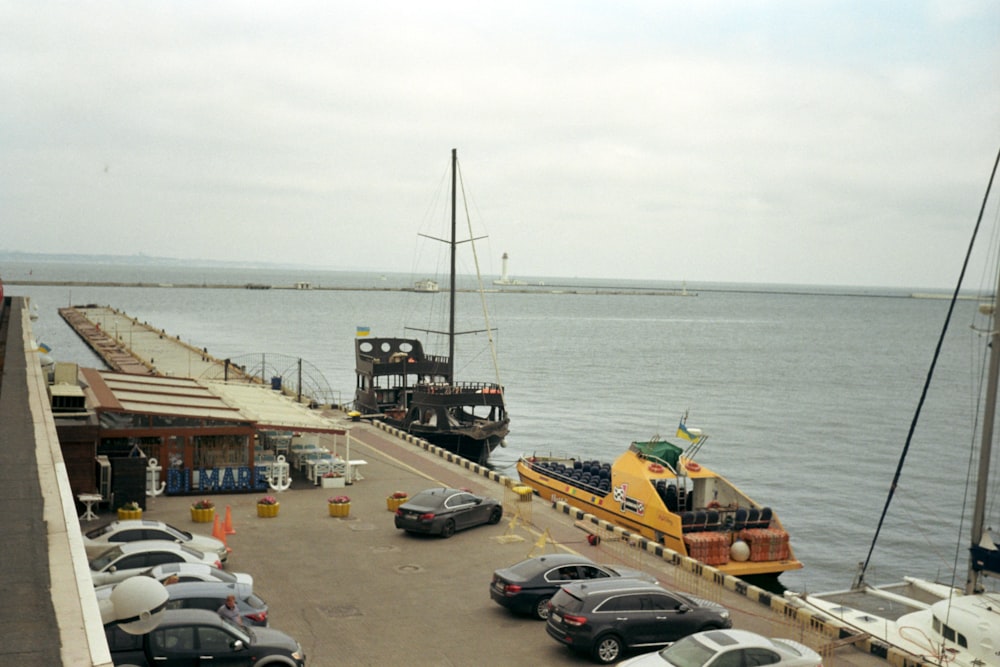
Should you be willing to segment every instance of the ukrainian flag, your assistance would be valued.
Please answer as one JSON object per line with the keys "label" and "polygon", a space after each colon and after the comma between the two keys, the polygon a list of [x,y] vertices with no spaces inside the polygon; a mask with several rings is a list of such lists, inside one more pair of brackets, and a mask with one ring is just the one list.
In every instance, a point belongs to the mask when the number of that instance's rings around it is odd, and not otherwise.
{"label": "ukrainian flag", "polygon": [[38,350],[43,353],[48,353],[51,351],[51,347],[45,343],[43,342],[38,345]]}
{"label": "ukrainian flag", "polygon": [[356,326],[356,337],[364,337],[370,335],[370,327],[366,326]]}
{"label": "ukrainian flag", "polygon": [[688,430],[684,422],[685,421],[680,421],[678,429],[676,435],[681,438],[693,443],[698,441],[700,437],[700,434],[695,434]]}

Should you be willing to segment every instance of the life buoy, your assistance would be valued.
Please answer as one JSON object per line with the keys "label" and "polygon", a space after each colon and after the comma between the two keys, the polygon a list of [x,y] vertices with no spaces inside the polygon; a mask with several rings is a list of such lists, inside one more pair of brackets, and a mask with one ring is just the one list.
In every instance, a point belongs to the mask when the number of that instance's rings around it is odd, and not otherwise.
{"label": "life buoy", "polygon": [[692,461],[688,461],[685,465],[686,469],[691,472],[697,472],[701,470],[701,466],[697,463]]}
{"label": "life buoy", "polygon": [[708,502],[707,507],[709,509],[717,509],[721,507],[721,504],[717,501],[715,500]]}
{"label": "life buoy", "polygon": [[660,473],[664,471],[664,467],[662,465],[655,463],[651,463],[648,467],[649,471],[656,473]]}

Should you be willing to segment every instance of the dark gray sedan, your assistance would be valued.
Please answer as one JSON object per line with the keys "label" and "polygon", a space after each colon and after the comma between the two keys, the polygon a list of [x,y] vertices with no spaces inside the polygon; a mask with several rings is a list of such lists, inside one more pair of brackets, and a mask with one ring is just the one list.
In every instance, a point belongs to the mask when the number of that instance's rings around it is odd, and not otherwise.
{"label": "dark gray sedan", "polygon": [[478,496],[465,490],[448,488],[434,488],[422,491],[400,506],[396,512],[394,521],[396,528],[415,533],[437,534],[445,538],[449,537],[459,530],[483,524],[498,524],[503,515],[503,508],[498,500],[488,497]]}

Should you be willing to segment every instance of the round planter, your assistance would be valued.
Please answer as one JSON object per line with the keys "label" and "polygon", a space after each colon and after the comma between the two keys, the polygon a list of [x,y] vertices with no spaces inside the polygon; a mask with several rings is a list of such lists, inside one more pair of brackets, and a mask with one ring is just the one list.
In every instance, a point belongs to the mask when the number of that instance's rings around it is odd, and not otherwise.
{"label": "round planter", "polygon": [[395,498],[390,496],[386,498],[387,510],[392,512],[396,512],[400,506],[408,501],[410,499],[408,497],[402,498]]}
{"label": "round planter", "polygon": [[128,510],[121,508],[117,509],[118,520],[138,520],[142,518],[142,509],[134,510]]}
{"label": "round planter", "polygon": [[198,523],[209,523],[213,522],[215,513],[215,508],[200,509],[193,507],[190,508],[192,521]]}
{"label": "round planter", "polygon": [[350,507],[350,503],[328,503],[329,515],[332,517],[345,517],[349,516]]}
{"label": "round planter", "polygon": [[269,518],[277,517],[280,505],[280,502],[272,505],[257,504],[257,511],[258,517]]}

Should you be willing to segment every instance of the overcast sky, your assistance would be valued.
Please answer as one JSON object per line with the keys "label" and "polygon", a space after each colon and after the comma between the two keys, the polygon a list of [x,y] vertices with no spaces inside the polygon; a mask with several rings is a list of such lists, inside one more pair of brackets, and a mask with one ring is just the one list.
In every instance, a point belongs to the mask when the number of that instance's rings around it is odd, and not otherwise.
{"label": "overcast sky", "polygon": [[154,255],[187,258],[286,262],[339,269],[412,270],[418,234],[456,147],[475,223],[490,236],[484,259],[495,272],[506,250],[513,275],[848,285],[953,287],[1000,143],[1000,4],[992,0],[809,1],[793,0],[411,2],[86,1],[0,0],[0,210],[3,250]]}

